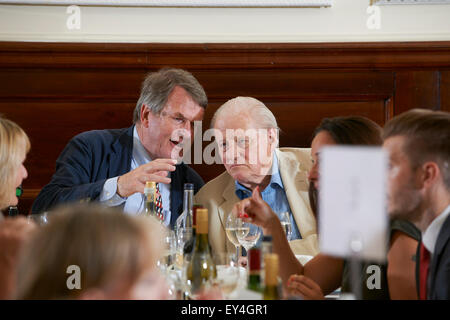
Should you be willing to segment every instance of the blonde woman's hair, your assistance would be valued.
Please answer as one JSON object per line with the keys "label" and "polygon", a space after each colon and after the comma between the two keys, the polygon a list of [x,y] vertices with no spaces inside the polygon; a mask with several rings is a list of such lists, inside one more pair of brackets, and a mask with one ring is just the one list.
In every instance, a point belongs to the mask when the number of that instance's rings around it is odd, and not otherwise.
{"label": "blonde woman's hair", "polygon": [[9,120],[1,117],[0,114],[0,210],[8,206],[8,191],[14,183],[16,173],[20,166],[22,161],[21,157],[29,151],[30,147],[30,142],[28,137],[21,127]]}
{"label": "blonde woman's hair", "polygon": [[[122,281],[130,285],[134,284],[144,272],[155,266],[161,254],[164,231],[161,225],[153,218],[130,216],[116,209],[89,205],[79,205],[55,210],[50,214],[49,223],[40,228],[24,247],[18,267],[17,277],[17,291],[15,295],[16,299],[72,299],[77,298],[88,289],[108,290]],[[79,266],[81,277],[81,290],[69,289],[67,285],[67,279],[71,275],[67,273],[68,266]]]}

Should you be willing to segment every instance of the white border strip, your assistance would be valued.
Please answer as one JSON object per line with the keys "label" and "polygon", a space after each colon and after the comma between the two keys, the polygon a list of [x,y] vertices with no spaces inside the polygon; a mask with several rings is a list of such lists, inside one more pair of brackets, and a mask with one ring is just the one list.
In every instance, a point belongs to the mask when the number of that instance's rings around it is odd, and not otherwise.
{"label": "white border strip", "polygon": [[429,4],[450,4],[450,0],[372,0],[373,4],[376,5],[398,5],[403,4],[407,5],[416,4],[420,4],[424,5]]}
{"label": "white border strip", "polygon": [[328,7],[332,5],[332,0],[52,0],[45,1],[43,0],[0,0],[0,4],[12,4],[45,5],[76,5],[111,6],[146,6],[169,7]]}

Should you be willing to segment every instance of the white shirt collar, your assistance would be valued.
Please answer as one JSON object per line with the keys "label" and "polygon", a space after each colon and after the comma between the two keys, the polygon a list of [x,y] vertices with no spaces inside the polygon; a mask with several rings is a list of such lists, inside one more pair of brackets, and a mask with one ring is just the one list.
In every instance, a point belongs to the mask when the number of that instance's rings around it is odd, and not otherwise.
{"label": "white shirt collar", "polygon": [[443,225],[446,220],[447,217],[450,213],[450,205],[436,218],[435,218],[422,235],[422,242],[429,252],[432,254],[434,253],[435,246],[440,232]]}
{"label": "white shirt collar", "polygon": [[141,165],[145,164],[151,161],[152,160],[148,154],[148,153],[142,144],[139,137],[136,126],[135,125],[133,132],[133,157],[136,162],[137,166],[137,167]]}

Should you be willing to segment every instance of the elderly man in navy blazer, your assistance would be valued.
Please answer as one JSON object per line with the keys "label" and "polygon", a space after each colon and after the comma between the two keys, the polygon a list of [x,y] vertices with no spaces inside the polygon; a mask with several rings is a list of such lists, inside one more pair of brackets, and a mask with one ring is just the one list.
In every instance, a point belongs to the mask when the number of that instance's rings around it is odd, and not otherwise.
{"label": "elderly man in navy blazer", "polygon": [[[194,121],[202,121],[207,103],[207,97],[205,91],[191,73],[179,69],[163,69],[147,76],[142,85],[141,93],[134,112],[134,123],[130,128],[106,130],[96,130],[82,133],[74,137],[63,150],[56,162],[56,171],[51,180],[42,190],[33,204],[32,213],[37,213],[48,210],[61,203],[84,201],[97,201],[109,206],[122,206],[126,213],[137,213],[143,210],[144,200],[143,192],[146,181],[157,181],[160,193],[165,224],[173,226],[181,211],[184,183],[193,183],[195,193],[204,183],[200,176],[184,163],[177,164],[177,160],[172,160],[174,154],[182,155],[183,143],[190,140],[186,138],[186,133],[192,135]],[[173,135],[177,131],[185,134]]]}
{"label": "elderly man in navy blazer", "polygon": [[396,117],[387,123],[384,129],[384,148],[389,152],[390,162],[388,179],[389,183],[389,193],[388,210],[391,217],[408,220],[415,224],[422,232],[422,240],[418,247],[416,258],[416,274],[419,299],[450,299],[450,113],[427,110],[411,110]]}

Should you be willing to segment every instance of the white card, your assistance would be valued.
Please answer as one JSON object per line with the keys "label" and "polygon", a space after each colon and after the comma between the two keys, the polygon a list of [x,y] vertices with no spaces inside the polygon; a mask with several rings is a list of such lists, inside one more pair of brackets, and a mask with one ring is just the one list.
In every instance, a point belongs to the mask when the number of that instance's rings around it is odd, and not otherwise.
{"label": "white card", "polygon": [[386,208],[386,193],[387,157],[384,151],[379,147],[330,146],[322,149],[320,153],[319,212],[320,247],[322,253],[335,256],[350,257],[355,254],[364,259],[381,262],[386,260],[387,233],[388,219]]}

